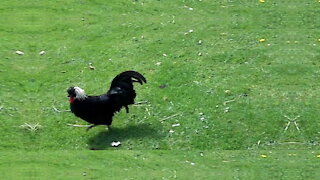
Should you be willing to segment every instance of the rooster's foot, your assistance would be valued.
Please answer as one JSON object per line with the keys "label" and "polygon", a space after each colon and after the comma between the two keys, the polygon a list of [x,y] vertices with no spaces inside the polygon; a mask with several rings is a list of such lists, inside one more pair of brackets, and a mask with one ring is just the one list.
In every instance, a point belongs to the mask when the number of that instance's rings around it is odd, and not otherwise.
{"label": "rooster's foot", "polygon": [[92,128],[98,125],[91,125],[85,129],[87,130],[85,131],[88,131]]}

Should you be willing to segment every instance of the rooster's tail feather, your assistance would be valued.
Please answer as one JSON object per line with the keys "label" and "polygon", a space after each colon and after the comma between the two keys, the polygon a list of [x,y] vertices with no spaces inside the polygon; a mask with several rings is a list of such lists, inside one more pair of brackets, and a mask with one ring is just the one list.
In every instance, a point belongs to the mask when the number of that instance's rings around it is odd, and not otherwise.
{"label": "rooster's tail feather", "polygon": [[120,111],[121,107],[125,107],[128,114],[129,111],[128,106],[128,105],[133,104],[134,104],[134,100],[136,96],[136,94],[133,85],[134,82],[137,82],[141,84],[146,83],[146,80],[144,76],[139,73],[135,71],[126,71],[124,72],[123,72],[118,75],[112,80],[110,89],[109,89],[108,93],[112,98],[114,102],[114,107],[116,107],[116,111]]}
{"label": "rooster's tail feather", "polygon": [[144,76],[139,73],[135,71],[126,71],[124,72],[123,72],[116,76],[113,80],[111,84],[111,86],[110,88],[116,87],[119,84],[117,83],[125,82],[130,83],[134,82],[138,82],[142,85],[144,83],[146,83],[146,80]]}

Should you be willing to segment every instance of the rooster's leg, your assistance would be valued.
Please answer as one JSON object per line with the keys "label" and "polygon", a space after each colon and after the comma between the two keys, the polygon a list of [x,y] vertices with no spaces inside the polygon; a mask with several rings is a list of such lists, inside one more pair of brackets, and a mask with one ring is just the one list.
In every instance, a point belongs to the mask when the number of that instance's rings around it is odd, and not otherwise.
{"label": "rooster's leg", "polygon": [[125,105],[126,113],[129,113],[129,109],[127,105],[126,107]]}
{"label": "rooster's leg", "polygon": [[107,127],[109,131],[112,130],[111,125],[107,125]]}
{"label": "rooster's leg", "polygon": [[88,131],[92,128],[98,125],[91,125],[85,129],[87,130],[85,131]]}

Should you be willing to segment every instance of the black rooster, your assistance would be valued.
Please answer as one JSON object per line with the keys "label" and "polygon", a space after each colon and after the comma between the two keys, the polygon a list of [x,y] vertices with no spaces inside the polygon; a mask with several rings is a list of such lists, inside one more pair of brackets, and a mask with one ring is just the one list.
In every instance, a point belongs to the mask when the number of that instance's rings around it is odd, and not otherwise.
{"label": "black rooster", "polygon": [[78,117],[92,124],[86,129],[88,130],[98,125],[107,125],[109,129],[112,123],[112,119],[115,113],[119,111],[123,107],[125,107],[127,113],[129,113],[128,105],[134,104],[134,100],[136,96],[135,90],[133,88],[133,82],[137,82],[141,84],[146,83],[145,77],[139,73],[134,71],[125,71],[116,76],[112,81],[110,88],[107,93],[99,96],[87,96],[84,91],[84,90],[78,87],[70,87],[67,91],[69,99],[71,111]]}

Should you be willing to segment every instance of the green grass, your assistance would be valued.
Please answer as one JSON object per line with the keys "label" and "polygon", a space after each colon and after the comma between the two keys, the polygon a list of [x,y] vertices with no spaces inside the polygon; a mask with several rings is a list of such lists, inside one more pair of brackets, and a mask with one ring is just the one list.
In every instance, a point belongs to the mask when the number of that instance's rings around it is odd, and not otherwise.
{"label": "green grass", "polygon": [[[107,179],[186,179],[218,179],[316,179],[320,174],[315,170],[319,168],[319,159],[314,152],[306,151],[277,151],[261,152],[239,151],[194,151],[190,152],[180,151],[126,151],[44,151],[23,153],[11,152],[6,152],[2,153],[0,171],[3,172],[2,176],[8,179],[19,179],[16,177],[28,177],[32,179]],[[16,160],[16,156],[22,157]]]}
{"label": "green grass", "polygon": [[[58,154],[62,157],[55,161],[71,156],[66,162],[78,161],[77,168],[82,166],[78,158],[82,153],[90,155],[86,161],[94,161],[104,153],[109,160],[114,154],[120,156],[122,151],[130,159],[134,153],[145,153],[160,164],[166,166],[166,159],[160,160],[158,150],[166,152],[167,160],[175,157],[182,158],[174,152],[185,151],[192,152],[205,151],[213,155],[220,152],[227,156],[234,151],[244,155],[244,159],[250,159],[253,152],[272,150],[280,155],[298,149],[302,154],[303,150],[316,151],[320,140],[318,117],[319,77],[320,37],[318,11],[320,3],[316,1],[267,1],[263,3],[249,0],[236,1],[182,0],[177,1],[161,0],[114,0],[22,1],[4,1],[0,1],[0,55],[0,119],[2,123],[0,130],[0,150],[7,153],[11,160],[19,160],[14,155],[17,150],[28,154],[32,160],[38,152],[46,161]],[[66,124],[86,124],[70,113],[54,111],[53,107],[62,110],[68,110],[69,106],[65,91],[69,86],[76,85],[82,87],[89,94],[100,94],[105,92],[114,76],[125,70],[137,70],[147,77],[148,83],[142,86],[136,85],[138,95],[137,100],[150,102],[140,106],[132,106],[129,115],[123,111],[115,116],[113,124],[114,131],[110,132],[101,127],[97,127],[87,132],[82,128],[73,128]],[[226,178],[239,177],[233,169],[238,165],[247,170],[252,166],[262,173],[261,161],[252,156],[252,162],[241,161],[237,164],[227,166]],[[115,149],[109,146],[112,141],[121,141],[122,145],[115,151],[88,151]],[[32,131],[20,127],[26,123],[42,125],[39,129]],[[278,166],[287,165],[286,158],[278,160],[272,159],[267,162]],[[115,173],[125,166],[119,158],[113,167]],[[285,132],[288,120],[296,118],[299,132],[292,121]],[[24,55],[20,56],[14,53],[17,50],[24,51]],[[41,50],[46,50],[45,56],[38,55]],[[63,166],[58,165],[51,168],[55,171]],[[128,166],[134,166],[135,161],[131,160]],[[223,164],[217,171],[225,171]],[[104,171],[98,168],[96,176]],[[88,68],[90,62],[96,70]],[[175,163],[168,163],[168,167],[174,167]],[[198,173],[209,171],[207,167]],[[37,161],[30,161],[33,165],[37,165]],[[293,163],[300,160],[293,158]],[[180,123],[178,127],[171,126]],[[214,167],[218,163],[213,161]]]}

